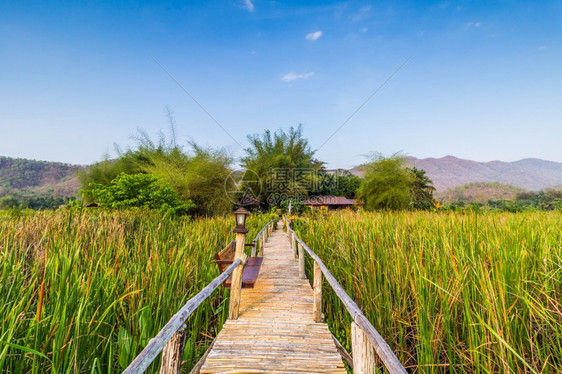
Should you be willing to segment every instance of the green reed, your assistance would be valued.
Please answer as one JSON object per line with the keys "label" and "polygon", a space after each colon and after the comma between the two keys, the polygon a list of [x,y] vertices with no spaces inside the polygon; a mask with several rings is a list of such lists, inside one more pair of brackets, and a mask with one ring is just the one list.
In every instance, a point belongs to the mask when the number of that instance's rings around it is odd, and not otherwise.
{"label": "green reed", "polygon": [[[364,213],[341,212],[332,214],[321,214],[298,220],[292,225],[306,243],[317,253],[389,344],[410,372],[437,373],[558,373],[562,372],[562,218],[561,212],[507,214],[469,214],[412,212],[392,213]],[[325,284],[323,304],[328,323],[336,336],[350,349],[350,318],[330,287]]]}
{"label": "green reed", "polygon": [[[220,273],[212,262],[213,256],[235,237],[232,231],[234,220],[232,216],[202,219],[172,218],[153,213],[137,211],[109,212],[98,210],[63,210],[55,212],[8,214],[0,211],[0,373],[109,373],[122,371],[179,308]],[[228,314],[228,292],[221,287],[191,315],[187,323],[188,335],[184,357],[186,369],[195,364],[211,340],[219,331]],[[269,219],[266,214],[248,217],[249,241]],[[148,372],[155,372],[159,366],[157,362]]]}

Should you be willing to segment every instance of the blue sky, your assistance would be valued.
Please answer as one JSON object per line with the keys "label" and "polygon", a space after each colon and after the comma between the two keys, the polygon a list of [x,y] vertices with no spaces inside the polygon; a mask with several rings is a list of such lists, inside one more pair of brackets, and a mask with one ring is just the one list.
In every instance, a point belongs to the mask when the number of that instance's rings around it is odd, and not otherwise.
{"label": "blue sky", "polygon": [[[479,161],[501,160],[510,161],[533,157],[562,162],[562,2],[483,2],[286,1],[244,0],[173,2],[37,2],[0,0],[0,155],[87,164],[101,159],[116,143],[124,147],[135,144],[130,137],[140,127],[152,135],[168,128],[165,107],[174,112],[180,144],[192,139],[202,145],[227,148],[238,158],[248,144],[245,135],[301,124],[318,158],[327,162],[329,167],[349,167],[362,163],[370,152],[389,154],[400,151],[419,158],[453,155]],[[411,58],[323,147],[319,147],[407,59]],[[160,63],[224,128],[224,132],[156,63]]]}

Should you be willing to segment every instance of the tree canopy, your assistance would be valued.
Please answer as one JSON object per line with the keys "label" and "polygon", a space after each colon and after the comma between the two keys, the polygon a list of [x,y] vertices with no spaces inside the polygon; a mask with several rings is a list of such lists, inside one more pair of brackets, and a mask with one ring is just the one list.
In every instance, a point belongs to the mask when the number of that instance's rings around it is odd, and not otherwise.
{"label": "tree canopy", "polygon": [[246,186],[245,190],[249,189],[255,193],[255,197],[270,205],[278,205],[287,198],[301,196],[307,196],[315,181],[316,173],[321,169],[322,163],[314,158],[314,152],[302,134],[302,128],[300,124],[296,129],[292,127],[286,132],[281,129],[272,134],[270,130],[265,130],[263,134],[256,134],[247,136],[251,146],[246,149],[246,156],[241,159],[242,167],[251,172],[251,176],[257,176],[257,178],[247,178],[243,181]]}
{"label": "tree canopy", "polygon": [[364,201],[366,209],[381,209],[398,210],[408,208],[410,201],[410,183],[411,177],[405,166],[405,158],[398,154],[387,157],[380,155],[374,155],[371,162],[364,165],[364,180],[359,190],[359,196]]}
{"label": "tree canopy", "polygon": [[435,201],[433,197],[434,188],[430,179],[425,175],[425,171],[415,168],[410,168],[406,167],[406,160],[403,155],[397,154],[387,157],[377,154],[372,157],[372,161],[364,165],[364,179],[359,190],[359,197],[364,200],[366,209],[386,209],[390,210],[413,209],[417,209],[430,210],[434,205]]}
{"label": "tree canopy", "polygon": [[190,205],[190,213],[202,216],[208,216],[229,213],[232,209],[232,203],[225,194],[225,182],[231,170],[232,159],[226,151],[200,147],[193,142],[189,143],[189,151],[185,151],[183,147],[176,145],[174,130],[169,140],[161,133],[157,142],[153,141],[144,131],[140,130],[136,137],[137,147],[123,152],[118,149],[118,157],[114,159],[107,159],[90,167],[79,175],[83,190],[83,196],[86,202],[93,202],[94,196],[91,191],[96,185],[111,186],[112,182],[120,175],[149,174],[171,187],[184,202],[191,201],[194,205]]}

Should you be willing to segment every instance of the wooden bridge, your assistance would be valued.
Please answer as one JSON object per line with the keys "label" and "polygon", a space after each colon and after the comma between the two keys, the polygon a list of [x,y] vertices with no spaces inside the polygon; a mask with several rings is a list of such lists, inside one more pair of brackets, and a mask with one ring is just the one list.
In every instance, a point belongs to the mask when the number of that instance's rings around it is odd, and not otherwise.
{"label": "wooden bridge", "polygon": [[[179,373],[185,340],[184,323],[188,316],[233,272],[229,318],[203,357],[190,373],[295,373],[299,372],[316,373],[346,373],[342,357],[356,373],[375,373],[375,360],[373,348],[389,373],[407,373],[387,344],[341,287],[322,262],[290,228],[285,233],[282,221],[266,225],[252,243],[252,256],[258,251],[264,258],[257,281],[253,288],[241,289],[242,268],[247,257],[243,254],[244,242],[244,233],[237,235],[236,254],[232,265],[183,307],[133,361],[124,373],[142,373],[163,350],[160,373]],[[321,307],[322,273],[353,317],[352,332],[353,357],[337,342],[324,322]],[[314,276],[312,288],[305,274],[305,251],[314,259]]]}

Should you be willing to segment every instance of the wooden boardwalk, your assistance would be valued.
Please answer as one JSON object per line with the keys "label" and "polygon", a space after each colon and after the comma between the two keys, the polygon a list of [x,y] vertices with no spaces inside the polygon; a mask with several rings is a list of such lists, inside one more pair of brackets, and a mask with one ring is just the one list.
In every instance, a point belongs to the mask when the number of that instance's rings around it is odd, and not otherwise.
{"label": "wooden boardwalk", "polygon": [[200,373],[288,373],[292,372],[323,373],[346,373],[345,369],[330,332],[326,324],[313,322],[313,292],[308,280],[299,278],[298,264],[295,260],[288,236],[283,230],[279,229],[272,232],[264,248],[264,260],[254,289],[242,289],[240,315],[237,320],[230,320],[225,323],[201,369]]}

